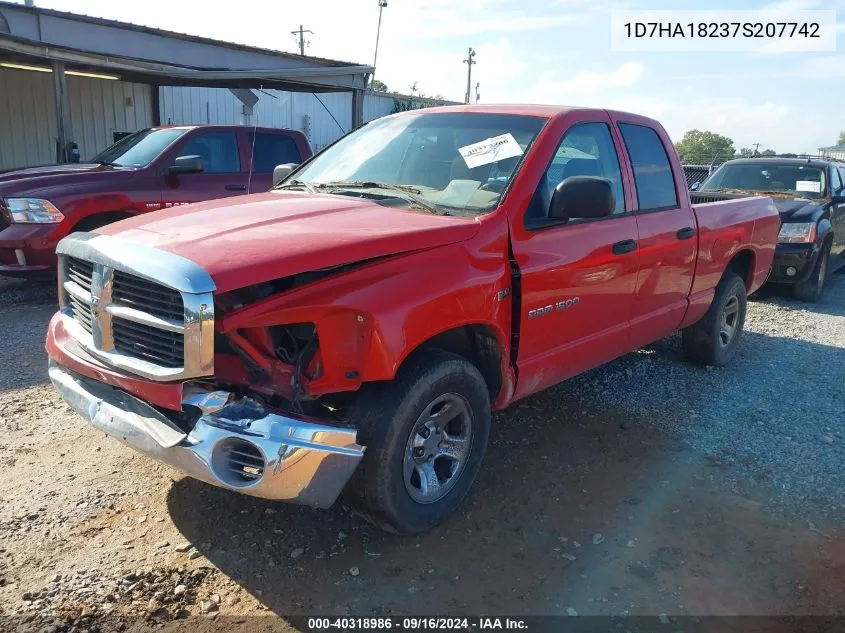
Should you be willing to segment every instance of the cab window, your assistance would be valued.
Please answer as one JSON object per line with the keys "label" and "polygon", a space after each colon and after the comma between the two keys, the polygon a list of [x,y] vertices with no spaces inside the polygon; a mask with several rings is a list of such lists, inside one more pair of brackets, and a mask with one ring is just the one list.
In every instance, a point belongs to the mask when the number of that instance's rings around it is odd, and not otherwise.
{"label": "cab window", "polygon": [[600,122],[588,122],[574,125],[565,133],[556,150],[553,158],[542,178],[526,213],[526,224],[547,218],[552,196],[557,185],[571,176],[592,176],[609,180],[615,199],[614,215],[625,212],[625,202],[619,160],[608,125]]}
{"label": "cab window", "polygon": [[641,125],[623,123],[619,125],[633,168],[637,192],[639,210],[655,210],[678,207],[678,203],[674,178],[667,152],[657,133],[651,128]]}
{"label": "cab window", "polygon": [[179,151],[179,156],[198,155],[203,160],[203,173],[229,173],[240,172],[240,161],[236,133],[227,131],[201,133],[188,140]]}
{"label": "cab window", "polygon": [[836,167],[831,167],[831,194],[834,195],[838,193],[842,187],[842,183],[839,171]]}

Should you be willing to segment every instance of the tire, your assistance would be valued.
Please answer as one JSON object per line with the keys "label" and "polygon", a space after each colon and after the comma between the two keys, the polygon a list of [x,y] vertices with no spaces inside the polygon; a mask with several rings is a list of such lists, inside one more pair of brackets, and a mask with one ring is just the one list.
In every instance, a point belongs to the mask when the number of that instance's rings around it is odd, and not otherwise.
{"label": "tire", "polygon": [[824,291],[824,286],[829,268],[829,257],[831,248],[830,244],[824,246],[816,265],[809,279],[805,282],[795,284],[793,291],[795,297],[802,301],[815,303],[821,299]]}
{"label": "tire", "polygon": [[747,291],[744,281],[735,273],[729,271],[723,277],[717,286],[713,302],[704,317],[697,323],[682,330],[682,341],[684,353],[690,360],[710,366],[723,366],[730,362],[736,352],[738,342],[743,330],[747,307]]}
{"label": "tire", "polygon": [[[490,396],[485,382],[478,369],[463,357],[440,350],[427,350],[410,359],[401,367],[394,381],[366,384],[350,411],[349,422],[358,429],[358,442],[366,447],[365,455],[344,493],[349,504],[368,521],[389,532],[408,535],[426,531],[441,523],[454,512],[469,490],[478,472],[487,444],[491,423]],[[453,458],[441,452],[449,449]]]}

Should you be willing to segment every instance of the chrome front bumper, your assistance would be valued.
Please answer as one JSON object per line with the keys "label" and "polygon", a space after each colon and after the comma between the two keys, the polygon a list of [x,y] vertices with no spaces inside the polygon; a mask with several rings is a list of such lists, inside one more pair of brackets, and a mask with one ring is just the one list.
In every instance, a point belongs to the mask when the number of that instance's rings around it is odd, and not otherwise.
{"label": "chrome front bumper", "polygon": [[244,400],[218,406],[199,405],[203,413],[190,432],[186,433],[153,407],[123,391],[70,372],[51,360],[49,368],[50,379],[64,400],[89,423],[143,453],[202,481],[241,493],[264,498],[299,503],[316,507],[328,507],[335,501],[363,456],[364,448],[356,443],[357,432],[353,429],[325,425],[315,420],[294,418],[265,411],[255,402]]}

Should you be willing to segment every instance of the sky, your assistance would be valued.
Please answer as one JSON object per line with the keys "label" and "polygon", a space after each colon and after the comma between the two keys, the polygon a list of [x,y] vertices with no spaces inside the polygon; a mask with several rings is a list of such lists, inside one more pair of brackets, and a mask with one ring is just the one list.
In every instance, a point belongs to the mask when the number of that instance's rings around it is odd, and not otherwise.
{"label": "sky", "polygon": [[[845,19],[845,0],[603,0],[389,0],[383,14],[376,75],[391,90],[408,93],[414,83],[420,92],[462,102],[467,79],[465,59],[470,45],[477,51],[472,80],[484,103],[540,103],[611,108],[643,114],[660,120],[676,142],[690,129],[710,130],[732,138],[737,149],[756,145],[782,152],[815,152],[818,147],[835,144],[845,122],[845,28],[837,28],[837,52],[705,53],[613,53],[610,44],[610,12],[614,9],[764,9],[774,11],[779,8],[839,10],[839,20]],[[372,65],[379,11],[377,0],[239,0],[235,2],[192,0],[35,0],[36,5],[288,52],[298,52],[297,38],[290,33],[301,25],[310,30],[306,54]]]}

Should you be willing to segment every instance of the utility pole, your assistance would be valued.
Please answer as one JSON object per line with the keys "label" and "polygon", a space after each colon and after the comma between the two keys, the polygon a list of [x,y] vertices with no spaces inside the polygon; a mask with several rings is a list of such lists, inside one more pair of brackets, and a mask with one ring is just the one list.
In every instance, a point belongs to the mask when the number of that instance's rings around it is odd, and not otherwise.
{"label": "utility pole", "polygon": [[474,60],[476,53],[471,46],[468,49],[468,58],[462,61],[468,65],[467,88],[465,98],[465,103],[468,104],[470,103],[471,93],[471,69],[472,65],[478,63]]}
{"label": "utility pole", "polygon": [[291,31],[291,34],[298,36],[299,41],[300,53],[303,57],[305,54],[305,47],[306,43],[304,39],[304,34],[306,33],[313,34],[313,31],[304,29],[302,24],[299,29],[295,31]]}
{"label": "utility pole", "polygon": [[754,152],[753,156],[757,156],[758,155],[758,151],[760,144],[759,142],[754,144]]}
{"label": "utility pole", "polygon": [[370,82],[371,88],[375,77],[375,73],[378,51],[380,33],[380,29],[382,18],[382,14],[383,8],[387,7],[387,0],[378,0],[379,6],[379,14],[375,47],[373,67],[373,74]]}

